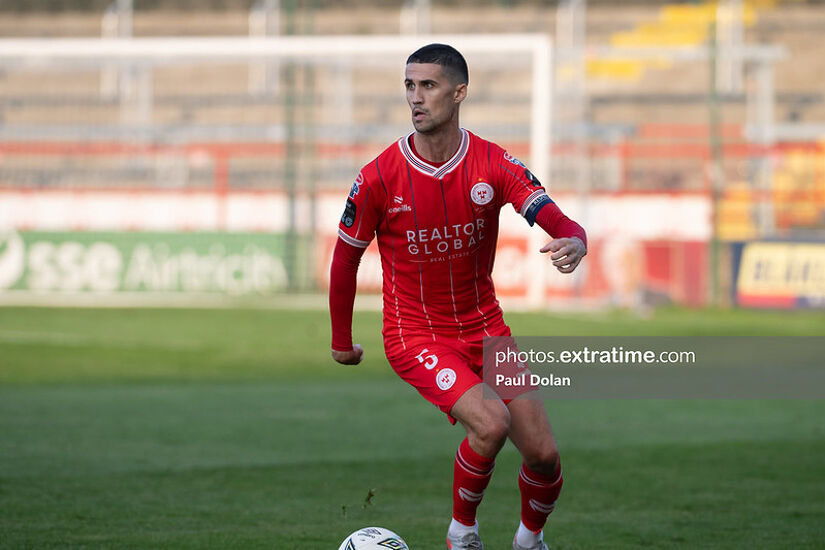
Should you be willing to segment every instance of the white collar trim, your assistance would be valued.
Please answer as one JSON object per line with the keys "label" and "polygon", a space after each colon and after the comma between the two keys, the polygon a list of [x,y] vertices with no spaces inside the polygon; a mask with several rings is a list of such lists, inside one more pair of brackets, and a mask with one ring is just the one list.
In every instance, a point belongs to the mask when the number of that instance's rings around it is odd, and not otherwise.
{"label": "white collar trim", "polygon": [[461,127],[462,139],[458,149],[451,159],[450,159],[440,167],[436,167],[418,157],[412,150],[408,141],[414,132],[412,132],[398,141],[398,145],[402,154],[406,159],[415,169],[424,174],[439,179],[443,178],[447,174],[451,172],[459,165],[466,155],[469,145],[469,133]]}

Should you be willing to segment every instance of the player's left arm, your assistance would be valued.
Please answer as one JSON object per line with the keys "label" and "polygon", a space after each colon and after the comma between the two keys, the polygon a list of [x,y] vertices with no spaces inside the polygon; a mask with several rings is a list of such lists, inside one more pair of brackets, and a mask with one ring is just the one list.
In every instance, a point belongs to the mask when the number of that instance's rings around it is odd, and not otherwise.
{"label": "player's left arm", "polygon": [[554,266],[562,273],[572,273],[587,253],[587,239],[585,230],[577,223],[566,216],[550,197],[542,185],[523,163],[502,150],[497,157],[498,178],[505,202],[509,202],[527,221],[530,226],[537,224],[553,238],[539,251],[543,253],[551,253],[550,258]]}
{"label": "player's left arm", "polygon": [[553,239],[546,244],[540,249],[541,254],[551,252],[550,258],[554,266],[562,273],[569,273],[573,272],[587,253],[587,238],[584,229],[577,223],[565,215],[553,201],[549,199],[549,202],[544,204],[537,213],[535,222],[550,235]]}

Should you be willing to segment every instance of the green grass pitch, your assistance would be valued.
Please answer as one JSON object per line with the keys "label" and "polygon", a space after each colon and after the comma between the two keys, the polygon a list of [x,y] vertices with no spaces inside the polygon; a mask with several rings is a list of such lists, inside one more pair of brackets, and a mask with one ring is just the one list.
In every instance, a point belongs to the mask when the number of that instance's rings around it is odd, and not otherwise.
{"label": "green grass pitch", "polygon": [[[366,347],[365,363],[356,367],[338,366],[329,359],[327,312],[275,310],[157,310],[0,308],[0,548],[336,549],[345,535],[362,526],[381,525],[399,532],[414,550],[441,549],[449,516],[452,457],[462,432],[392,374],[382,354],[379,313],[356,314],[356,339]],[[759,401],[573,400],[547,403],[565,464],[565,488],[546,534],[553,549],[720,548],[825,548],[825,401]],[[506,317],[516,335],[797,335],[825,335],[825,314],[663,310],[644,320],[625,313],[559,315],[513,314]],[[518,521],[517,454],[509,444],[498,458],[496,473],[478,515],[488,550],[507,550]]]}

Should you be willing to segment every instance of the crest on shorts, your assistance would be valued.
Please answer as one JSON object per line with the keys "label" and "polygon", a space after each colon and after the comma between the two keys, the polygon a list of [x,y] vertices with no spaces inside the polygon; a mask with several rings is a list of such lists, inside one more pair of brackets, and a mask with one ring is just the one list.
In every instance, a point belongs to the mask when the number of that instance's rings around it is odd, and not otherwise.
{"label": "crest on shorts", "polygon": [[492,202],[494,195],[494,191],[491,185],[485,182],[481,181],[472,186],[470,193],[471,199],[475,204],[482,206]]}
{"label": "crest on shorts", "polygon": [[444,368],[439,371],[436,375],[436,382],[439,388],[443,391],[450,389],[454,384],[456,382],[457,376],[454,370],[450,368]]}

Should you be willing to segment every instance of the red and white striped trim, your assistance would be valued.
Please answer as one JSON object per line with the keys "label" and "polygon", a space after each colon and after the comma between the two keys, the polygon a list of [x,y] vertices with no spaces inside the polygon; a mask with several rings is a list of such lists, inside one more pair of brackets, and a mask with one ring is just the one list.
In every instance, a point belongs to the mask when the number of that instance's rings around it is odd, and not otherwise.
{"label": "red and white striped trim", "polygon": [[558,483],[561,478],[562,474],[560,469],[555,479],[551,482],[547,483],[536,480],[530,477],[526,471],[524,465],[520,468],[519,477],[526,483],[533,486],[538,487],[544,488],[552,486]]}
{"label": "red and white striped trim", "polygon": [[340,238],[352,246],[359,248],[365,248],[369,245],[369,241],[365,241],[357,239],[346,234],[343,230],[339,228],[338,230],[338,234]]}
{"label": "red and white striped trim", "polygon": [[476,308],[478,312],[482,319],[484,332],[487,337],[491,336],[487,329],[487,320],[485,315],[480,308],[480,299],[478,285],[478,255],[474,255],[475,257],[475,272],[474,283],[476,299]]}
{"label": "red and white striped trim", "polygon": [[406,344],[403,337],[402,329],[401,316],[397,291],[396,290],[396,274],[395,263],[396,251],[394,238],[392,238],[391,248],[392,250],[391,273],[391,277],[392,293],[394,297],[395,312],[397,323],[398,335],[404,350],[406,350]]}
{"label": "red and white striped trim", "polygon": [[491,476],[495,465],[491,465],[487,470],[483,470],[472,465],[461,455],[461,450],[459,449],[456,454],[456,463],[463,469],[470,474],[482,477]]}
{"label": "red and white striped trim", "polygon": [[423,285],[423,273],[422,268],[420,263],[418,264],[419,276],[419,280],[420,300],[422,311],[424,314],[430,329],[431,335],[433,342],[437,341],[436,340],[435,332],[433,326],[432,321],[427,310],[424,296]]}
{"label": "red and white striped trim", "polygon": [[542,195],[546,194],[546,191],[543,189],[538,189],[529,195],[525,200],[522,205],[520,209],[520,215],[525,216],[528,208],[531,203],[537,198]]}
{"label": "red and white striped trim", "polygon": [[449,260],[448,269],[449,267],[450,288],[452,304],[454,314],[454,318],[458,326],[459,333],[458,334],[458,340],[464,343],[464,339],[462,338],[463,330],[463,324],[458,317],[454,288],[454,284],[452,272],[452,260]]}
{"label": "red and white striped trim", "polygon": [[416,156],[411,149],[408,141],[414,132],[409,134],[398,141],[398,145],[402,154],[406,159],[415,169],[423,174],[440,179],[455,169],[459,165],[466,155],[469,145],[469,135],[467,131],[462,128],[462,139],[458,149],[451,159],[440,167],[436,167],[430,164]]}

